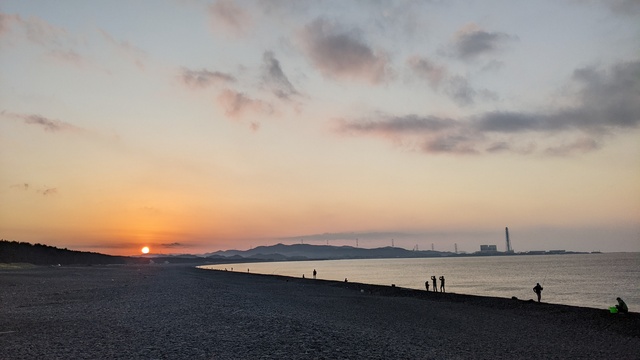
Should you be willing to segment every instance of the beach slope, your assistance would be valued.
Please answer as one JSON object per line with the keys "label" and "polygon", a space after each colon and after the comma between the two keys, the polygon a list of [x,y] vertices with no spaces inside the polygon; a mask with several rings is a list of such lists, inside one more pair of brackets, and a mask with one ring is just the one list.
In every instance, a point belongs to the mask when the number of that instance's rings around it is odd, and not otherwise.
{"label": "beach slope", "polygon": [[158,359],[464,359],[475,358],[508,359],[604,359],[640,359],[640,314],[614,315],[602,310],[485,297],[427,293],[422,291],[370,285],[198,269],[184,265],[59,267],[0,270],[0,359],[7,359]]}

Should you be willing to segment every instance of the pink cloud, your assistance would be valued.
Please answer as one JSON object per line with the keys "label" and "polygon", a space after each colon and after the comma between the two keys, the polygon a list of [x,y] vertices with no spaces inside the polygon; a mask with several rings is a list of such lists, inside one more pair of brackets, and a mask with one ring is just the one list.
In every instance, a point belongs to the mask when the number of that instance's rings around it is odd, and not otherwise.
{"label": "pink cloud", "polygon": [[211,19],[211,23],[213,30],[217,33],[221,31],[234,36],[245,36],[253,22],[251,17],[247,11],[240,7],[235,2],[228,0],[220,0],[209,6],[209,12]]}
{"label": "pink cloud", "polygon": [[63,28],[51,24],[37,17],[30,17],[25,19],[16,14],[10,14],[0,13],[0,35],[4,35],[15,30],[22,33],[30,42],[45,46],[55,46],[72,45],[76,43],[75,39]]}
{"label": "pink cloud", "polygon": [[219,95],[217,99],[218,104],[224,109],[225,115],[233,119],[239,119],[249,113],[260,114],[273,114],[273,109],[271,105],[261,100],[253,99],[242,93],[228,89],[224,89]]}
{"label": "pink cloud", "polygon": [[2,13],[0,13],[0,36],[7,34],[10,31],[13,24],[19,22],[21,19],[19,15],[13,15]]}

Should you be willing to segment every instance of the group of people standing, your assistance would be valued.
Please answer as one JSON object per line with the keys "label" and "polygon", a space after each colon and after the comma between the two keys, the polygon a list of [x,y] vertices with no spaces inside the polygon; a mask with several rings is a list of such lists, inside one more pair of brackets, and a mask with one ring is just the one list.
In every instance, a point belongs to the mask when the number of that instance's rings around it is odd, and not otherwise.
{"label": "group of people standing", "polygon": [[[440,276],[439,278],[440,282],[440,292],[445,292],[445,280],[444,276]],[[433,283],[433,290],[434,292],[438,292],[437,281],[436,276],[431,276],[431,279]],[[429,291],[429,282],[428,279],[425,283],[426,290]]]}
{"label": "group of people standing", "polygon": [[[618,301],[618,305],[615,306],[620,313],[628,313],[628,308],[626,304],[619,296],[616,300]],[[537,301],[541,303],[541,295],[543,288],[538,282],[534,288],[533,287],[533,291],[537,296]],[[438,279],[440,280],[440,292],[445,293],[445,277],[441,275]],[[431,276],[432,288],[434,292],[438,292],[438,289],[436,276]],[[428,279],[425,283],[426,290],[429,291],[430,289],[430,283]],[[313,279],[316,279],[317,275],[316,269],[312,271]],[[345,278],[345,283],[348,280]],[[303,279],[305,277],[303,273]],[[230,269],[233,270],[233,268]]]}

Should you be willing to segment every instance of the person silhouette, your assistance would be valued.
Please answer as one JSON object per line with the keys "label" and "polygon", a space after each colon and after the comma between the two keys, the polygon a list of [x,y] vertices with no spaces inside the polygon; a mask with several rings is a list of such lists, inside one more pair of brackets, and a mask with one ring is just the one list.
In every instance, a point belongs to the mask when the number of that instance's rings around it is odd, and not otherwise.
{"label": "person silhouette", "polygon": [[535,287],[533,289],[534,292],[536,293],[538,301],[539,303],[541,300],[541,293],[543,289],[543,288],[538,282]]}
{"label": "person silhouette", "polygon": [[431,279],[433,283],[433,290],[434,292],[438,292],[437,287],[437,281],[435,276],[431,276]]}
{"label": "person silhouette", "polygon": [[429,281],[427,281],[429,280],[425,281],[425,285],[427,293],[429,290]]}
{"label": "person silhouette", "polygon": [[614,306],[617,308],[617,309],[619,313],[628,313],[628,307],[624,301],[619,297],[615,298],[618,302],[618,304]]}
{"label": "person silhouette", "polygon": [[317,273],[315,269],[313,271],[313,279],[317,279],[316,278]]}
{"label": "person silhouette", "polygon": [[445,280],[444,276],[441,276],[439,277],[440,281],[440,291],[444,293],[445,291]]}

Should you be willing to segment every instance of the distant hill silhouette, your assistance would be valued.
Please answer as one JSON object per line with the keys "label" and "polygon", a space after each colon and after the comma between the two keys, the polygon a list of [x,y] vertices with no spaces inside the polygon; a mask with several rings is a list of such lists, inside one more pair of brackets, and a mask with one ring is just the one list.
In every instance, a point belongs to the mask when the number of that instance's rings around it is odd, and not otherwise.
{"label": "distant hill silhouette", "polygon": [[295,260],[328,259],[354,259],[377,258],[413,258],[436,257],[448,256],[452,253],[433,251],[413,251],[395,247],[386,247],[370,249],[360,248],[349,246],[314,245],[304,244],[294,244],[290,245],[280,244],[269,246],[260,246],[246,251],[234,250],[221,251],[205,254],[205,256],[212,257],[228,257],[235,256],[245,258],[272,260]]}

